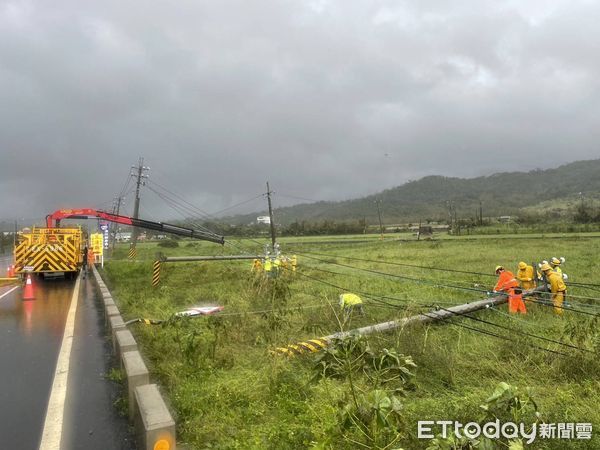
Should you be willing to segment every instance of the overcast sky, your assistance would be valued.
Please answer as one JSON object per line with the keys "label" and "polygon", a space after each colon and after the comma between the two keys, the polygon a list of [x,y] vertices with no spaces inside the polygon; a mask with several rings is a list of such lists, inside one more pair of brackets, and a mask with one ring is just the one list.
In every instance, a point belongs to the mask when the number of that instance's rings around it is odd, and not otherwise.
{"label": "overcast sky", "polygon": [[[261,193],[270,179],[277,206],[298,202],[290,197],[333,200],[363,196],[431,174],[468,177],[503,171],[553,167],[573,160],[600,158],[600,3],[591,1],[438,1],[302,1],[222,0],[166,1],[0,0],[0,220],[41,217],[60,207],[109,207],[124,185],[130,167],[143,155],[155,190],[165,187],[208,212],[215,212]],[[163,220],[178,216],[153,191],[143,188],[142,215]],[[261,199],[243,206],[258,211],[264,204]],[[132,211],[133,195],[128,192],[125,211]]]}

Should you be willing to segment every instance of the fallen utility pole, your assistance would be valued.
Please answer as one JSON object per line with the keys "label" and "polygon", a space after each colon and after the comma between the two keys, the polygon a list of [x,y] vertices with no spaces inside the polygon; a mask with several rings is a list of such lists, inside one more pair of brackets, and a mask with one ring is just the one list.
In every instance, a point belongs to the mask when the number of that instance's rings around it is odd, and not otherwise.
{"label": "fallen utility pole", "polygon": [[404,318],[403,319],[386,322],[375,325],[337,333],[321,338],[325,340],[344,339],[352,336],[361,335],[366,335],[379,332],[384,332],[416,323],[426,323],[445,319],[502,304],[507,302],[507,295],[501,295],[492,298],[477,301],[452,307],[437,311],[432,311],[425,314],[421,314]]}
{"label": "fallen utility pole", "polygon": [[[386,332],[409,325],[443,320],[506,303],[508,298],[506,294],[500,294],[491,298],[476,301],[440,310],[412,316],[397,320],[385,322],[374,325],[337,333],[315,339],[299,342],[282,347],[276,348],[273,353],[291,356],[311,352],[317,352],[323,349],[329,345],[335,340],[344,339],[354,336],[365,335],[381,332]],[[543,291],[543,288],[537,288],[532,290],[523,291],[524,296]]]}

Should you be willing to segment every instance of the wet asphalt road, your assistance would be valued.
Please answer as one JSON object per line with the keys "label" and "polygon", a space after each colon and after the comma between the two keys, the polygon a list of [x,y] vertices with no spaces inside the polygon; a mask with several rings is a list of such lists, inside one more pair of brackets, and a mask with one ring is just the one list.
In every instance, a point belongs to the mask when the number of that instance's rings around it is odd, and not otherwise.
{"label": "wet asphalt road", "polygon": [[[40,442],[57,359],[62,341],[66,318],[75,283],[64,279],[50,281],[35,278],[34,282],[36,299],[23,302],[20,287],[0,299],[0,447],[8,449],[37,449]],[[133,440],[126,420],[112,404],[118,399],[118,385],[106,379],[105,374],[115,365],[110,352],[111,348],[105,337],[103,316],[98,308],[101,300],[89,278],[81,283],[71,358],[63,427],[62,449],[111,449],[134,450]],[[13,286],[0,287],[0,297],[11,290]],[[5,258],[0,258],[0,273],[4,273]]]}

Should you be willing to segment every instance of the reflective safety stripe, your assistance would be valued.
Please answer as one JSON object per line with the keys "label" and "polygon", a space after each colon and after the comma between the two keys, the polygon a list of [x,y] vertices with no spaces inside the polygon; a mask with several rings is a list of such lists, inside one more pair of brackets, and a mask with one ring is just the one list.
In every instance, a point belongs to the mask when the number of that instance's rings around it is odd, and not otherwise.
{"label": "reflective safety stripe", "polygon": [[327,345],[327,340],[315,339],[313,340],[306,341],[318,346],[322,349],[326,347]]}
{"label": "reflective safety stripe", "polygon": [[154,261],[153,265],[152,286],[154,287],[158,285],[160,281],[161,261]]}
{"label": "reflective safety stripe", "polygon": [[128,256],[129,259],[135,259],[137,255],[137,252],[135,247],[131,247],[129,251]]}
{"label": "reflective safety stripe", "polygon": [[273,352],[274,353],[284,354],[288,356],[292,356],[299,355],[307,353],[315,353],[320,351],[327,347],[328,343],[327,340],[321,338],[319,339],[315,339],[299,342],[295,344],[290,344],[285,347],[280,347],[276,348]]}
{"label": "reflective safety stripe", "polygon": [[299,342],[298,345],[307,349],[311,352],[317,352],[320,350],[307,342]]}

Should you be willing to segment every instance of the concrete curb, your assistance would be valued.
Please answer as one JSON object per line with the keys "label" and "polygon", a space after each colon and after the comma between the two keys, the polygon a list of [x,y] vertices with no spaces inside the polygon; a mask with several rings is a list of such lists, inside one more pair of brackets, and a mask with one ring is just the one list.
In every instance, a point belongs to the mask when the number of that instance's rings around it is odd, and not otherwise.
{"label": "concrete curb", "polygon": [[129,419],[133,422],[141,449],[153,450],[157,449],[176,450],[176,439],[175,422],[156,384],[150,384],[150,375],[132,333],[128,330],[110,292],[106,286],[95,266],[92,266],[93,275],[102,296],[107,327],[110,331],[114,352],[124,370],[129,402]]}
{"label": "concrete curb", "polygon": [[122,360],[122,355],[127,352],[136,351],[138,350],[137,342],[135,340],[132,334],[128,329],[116,331],[115,335],[117,342],[117,347],[116,345],[117,352],[116,357],[120,361],[121,367],[123,367]]}
{"label": "concrete curb", "polygon": [[144,430],[144,434],[139,437],[142,444],[141,449],[145,450],[166,449],[176,448],[175,431],[175,424],[164,402],[156,384],[147,384],[135,388],[135,397],[139,407],[139,414],[135,417],[136,430]]}
{"label": "concrete curb", "polygon": [[131,351],[122,353],[122,358],[123,366],[125,370],[129,404],[128,403],[129,417],[130,421],[134,419],[137,403],[134,391],[136,387],[149,384],[149,372],[143,360],[139,351]]}

